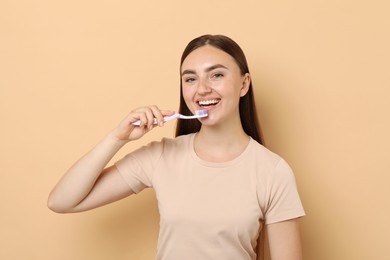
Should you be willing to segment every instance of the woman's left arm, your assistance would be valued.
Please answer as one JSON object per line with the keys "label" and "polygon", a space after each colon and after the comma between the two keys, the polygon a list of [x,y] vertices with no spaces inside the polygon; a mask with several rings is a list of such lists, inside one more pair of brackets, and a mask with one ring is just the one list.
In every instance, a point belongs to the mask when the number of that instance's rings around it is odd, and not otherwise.
{"label": "woman's left arm", "polygon": [[298,219],[293,219],[285,221],[271,224],[267,225],[267,231],[269,244],[270,254],[272,260],[302,260],[302,251]]}

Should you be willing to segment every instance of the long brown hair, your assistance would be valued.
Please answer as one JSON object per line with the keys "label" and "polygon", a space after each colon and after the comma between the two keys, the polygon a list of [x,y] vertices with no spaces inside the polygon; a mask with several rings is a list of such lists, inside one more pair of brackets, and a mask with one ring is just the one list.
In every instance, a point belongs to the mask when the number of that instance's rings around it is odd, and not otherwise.
{"label": "long brown hair", "polygon": [[[181,57],[180,70],[183,63],[187,56],[193,51],[203,46],[208,45],[212,46],[221,50],[233,57],[240,69],[241,75],[245,75],[249,70],[246,58],[242,50],[238,44],[227,36],[221,35],[211,35],[207,34],[193,39],[185,48]],[[246,133],[259,143],[264,145],[264,141],[261,133],[256,110],[253,91],[252,82],[250,82],[249,90],[246,95],[240,98],[239,109],[242,127]],[[201,123],[197,120],[177,120],[176,135],[177,136],[198,132],[201,127]],[[182,91],[182,81],[180,84],[180,100],[179,113],[187,115],[192,114],[185,102]]]}

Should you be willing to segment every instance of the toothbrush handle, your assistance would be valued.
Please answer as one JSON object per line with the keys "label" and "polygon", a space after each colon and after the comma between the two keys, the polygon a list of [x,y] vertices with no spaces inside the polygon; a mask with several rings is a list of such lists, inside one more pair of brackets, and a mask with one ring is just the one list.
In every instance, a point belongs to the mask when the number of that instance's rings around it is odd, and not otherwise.
{"label": "toothbrush handle", "polygon": [[[179,117],[180,115],[176,113],[177,114],[172,114],[174,115],[164,117],[163,120],[165,122]],[[140,120],[133,122],[132,125],[139,126],[141,122],[140,121]],[[157,124],[157,120],[155,117],[153,123],[154,124],[156,125]]]}

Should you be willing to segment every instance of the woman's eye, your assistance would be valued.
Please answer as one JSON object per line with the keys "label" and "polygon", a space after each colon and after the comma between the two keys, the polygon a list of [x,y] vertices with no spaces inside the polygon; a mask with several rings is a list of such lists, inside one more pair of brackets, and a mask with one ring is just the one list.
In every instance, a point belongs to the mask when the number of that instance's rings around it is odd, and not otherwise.
{"label": "woman's eye", "polygon": [[192,83],[191,82],[195,81],[195,78],[194,78],[188,77],[190,78],[186,78],[185,77],[184,82],[188,83]]}
{"label": "woman's eye", "polygon": [[212,76],[215,78],[220,78],[224,76],[222,73],[216,73]]}

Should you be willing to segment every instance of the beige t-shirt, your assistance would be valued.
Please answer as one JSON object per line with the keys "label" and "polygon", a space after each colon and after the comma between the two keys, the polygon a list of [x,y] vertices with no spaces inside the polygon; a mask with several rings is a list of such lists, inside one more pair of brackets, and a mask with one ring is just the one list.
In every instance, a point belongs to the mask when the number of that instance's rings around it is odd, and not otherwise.
{"label": "beige t-shirt", "polygon": [[256,259],[256,248],[262,220],[268,224],[299,217],[305,215],[297,190],[294,175],[285,161],[252,139],[242,154],[230,161],[221,163],[206,162],[197,156],[193,148],[194,133],[171,139],[163,139],[159,142],[153,142],[129,154],[116,163],[118,170],[133,191],[137,193],[147,187],[153,187],[156,193],[160,215],[160,230],[156,260],[213,260],[217,259],[230,260],[237,260]]}

